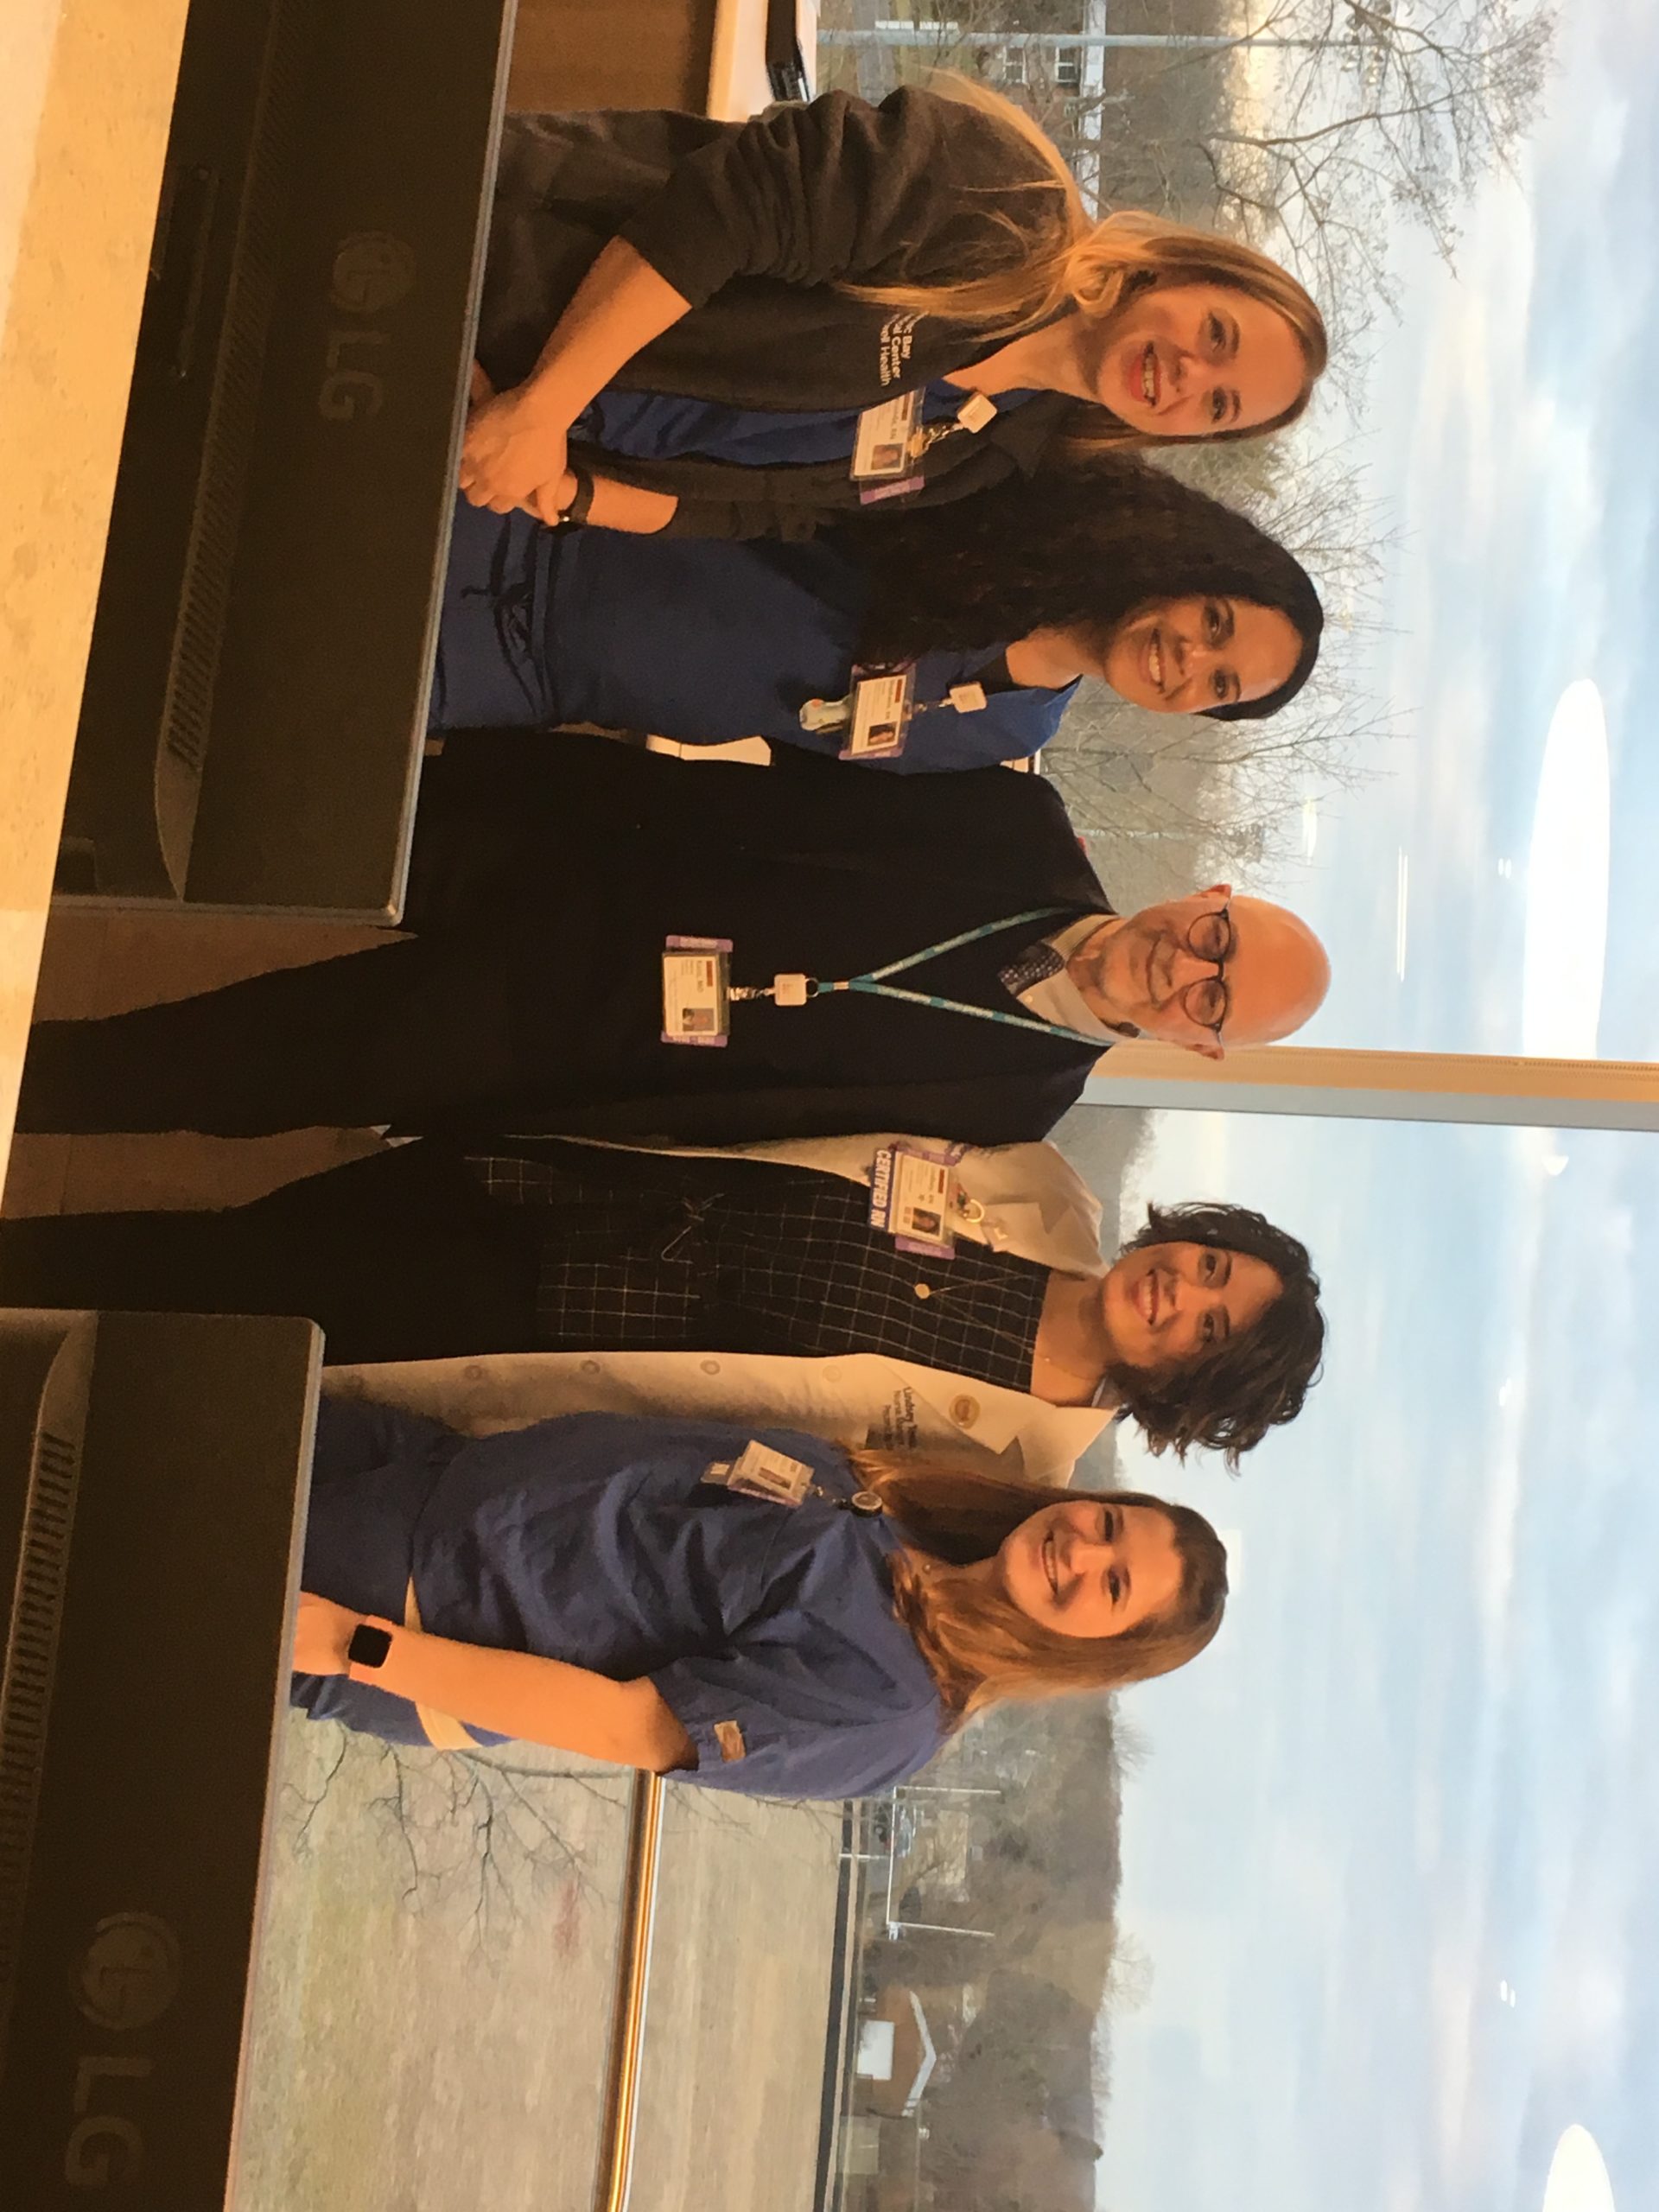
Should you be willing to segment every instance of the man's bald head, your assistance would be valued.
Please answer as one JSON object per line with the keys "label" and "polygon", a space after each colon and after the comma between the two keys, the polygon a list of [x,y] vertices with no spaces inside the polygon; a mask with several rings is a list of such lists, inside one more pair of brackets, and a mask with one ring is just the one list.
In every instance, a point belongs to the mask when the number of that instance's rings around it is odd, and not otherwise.
{"label": "man's bald head", "polygon": [[1073,956],[1069,966],[1073,978],[1101,1020],[1217,1058],[1227,1045],[1253,1045],[1275,1040],[1297,1030],[1321,1005],[1331,980],[1328,957],[1318,937],[1298,915],[1273,902],[1233,894],[1227,884],[1111,919]]}

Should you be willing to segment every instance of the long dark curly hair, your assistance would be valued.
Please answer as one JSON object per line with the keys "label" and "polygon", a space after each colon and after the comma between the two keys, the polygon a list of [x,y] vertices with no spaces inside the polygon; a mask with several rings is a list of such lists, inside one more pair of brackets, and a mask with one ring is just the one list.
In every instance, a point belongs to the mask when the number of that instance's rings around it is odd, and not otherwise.
{"label": "long dark curly hair", "polygon": [[1040,470],[963,499],[846,524],[842,538],[870,579],[869,601],[858,651],[868,665],[904,661],[931,649],[973,649],[1049,627],[1077,630],[1103,652],[1123,620],[1148,601],[1192,594],[1227,595],[1281,610],[1302,640],[1296,664],[1284,683],[1260,699],[1205,710],[1217,720],[1261,719],[1280,710],[1305,684],[1317,660],[1325,614],[1312,581],[1294,556],[1247,518],[1146,461],[1128,454],[1102,454],[1088,461]]}
{"label": "long dark curly hair", "polygon": [[1127,1252],[1155,1243],[1188,1242],[1238,1252],[1263,1262],[1279,1275],[1283,1290],[1253,1326],[1232,1337],[1214,1354],[1161,1380],[1124,1366],[1108,1370],[1122,1403],[1142,1429],[1154,1452],[1173,1448],[1180,1458],[1195,1444],[1219,1451],[1235,1472],[1241,1455],[1261,1441],[1270,1427],[1295,1419],[1319,1376],[1326,1327],[1319,1301],[1320,1285],[1305,1244],[1255,1210],[1223,1203],[1193,1203],[1168,1207],[1149,1206],[1146,1226],[1123,1248]]}

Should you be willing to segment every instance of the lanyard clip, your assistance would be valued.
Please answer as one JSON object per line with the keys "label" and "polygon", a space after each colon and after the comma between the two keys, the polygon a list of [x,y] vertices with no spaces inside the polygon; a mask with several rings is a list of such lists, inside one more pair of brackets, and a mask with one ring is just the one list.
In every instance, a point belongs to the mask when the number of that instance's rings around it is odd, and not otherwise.
{"label": "lanyard clip", "polygon": [[732,987],[728,995],[732,1001],[748,1001],[769,999],[780,1007],[803,1007],[814,993],[816,986],[805,975],[796,973],[775,974],[771,986]]}

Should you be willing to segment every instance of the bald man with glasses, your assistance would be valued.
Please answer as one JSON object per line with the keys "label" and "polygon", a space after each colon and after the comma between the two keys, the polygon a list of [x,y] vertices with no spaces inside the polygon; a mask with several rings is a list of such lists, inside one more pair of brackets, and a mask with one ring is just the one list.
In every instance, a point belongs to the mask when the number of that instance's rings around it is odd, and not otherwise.
{"label": "bald man with glasses", "polygon": [[1041,1138],[1078,1098],[1098,1057],[1121,1037],[1142,1034],[1212,1057],[1296,1030],[1324,999],[1330,969],[1319,938],[1294,913],[1219,886],[1121,916],[1113,908],[1050,784],[995,768],[925,779],[856,778],[805,753],[775,769],[682,762],[585,736],[511,738],[492,755],[485,734],[471,733],[423,796],[410,903],[412,938],[132,1014],[37,1027],[24,1072],[18,1128],[63,1131],[187,1129],[246,1135],[321,1123],[432,1135],[507,1131],[715,1146],[899,1127],[992,1146]]}

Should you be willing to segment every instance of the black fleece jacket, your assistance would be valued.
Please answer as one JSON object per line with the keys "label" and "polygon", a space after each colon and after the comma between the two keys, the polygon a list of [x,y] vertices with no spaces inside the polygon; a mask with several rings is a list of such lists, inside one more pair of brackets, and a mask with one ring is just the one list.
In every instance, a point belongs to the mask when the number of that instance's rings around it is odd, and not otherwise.
{"label": "black fleece jacket", "polygon": [[[609,238],[621,237],[692,305],[690,313],[626,364],[617,384],[765,411],[861,409],[984,358],[1015,333],[974,331],[939,316],[906,314],[849,296],[845,283],[941,283],[981,273],[1021,256],[1058,219],[1058,199],[1032,149],[991,115],[916,88],[903,88],[876,106],[840,92],[736,125],[665,111],[508,118],[495,195],[477,353],[498,389],[523,381],[586,270]],[[759,469],[699,460],[645,461],[590,451],[581,457],[620,479],[679,495],[679,534],[803,537],[860,503],[844,461]],[[1080,403],[1047,394],[997,418],[983,433],[944,437],[923,458],[924,489],[895,505],[958,498],[1034,467]]]}

